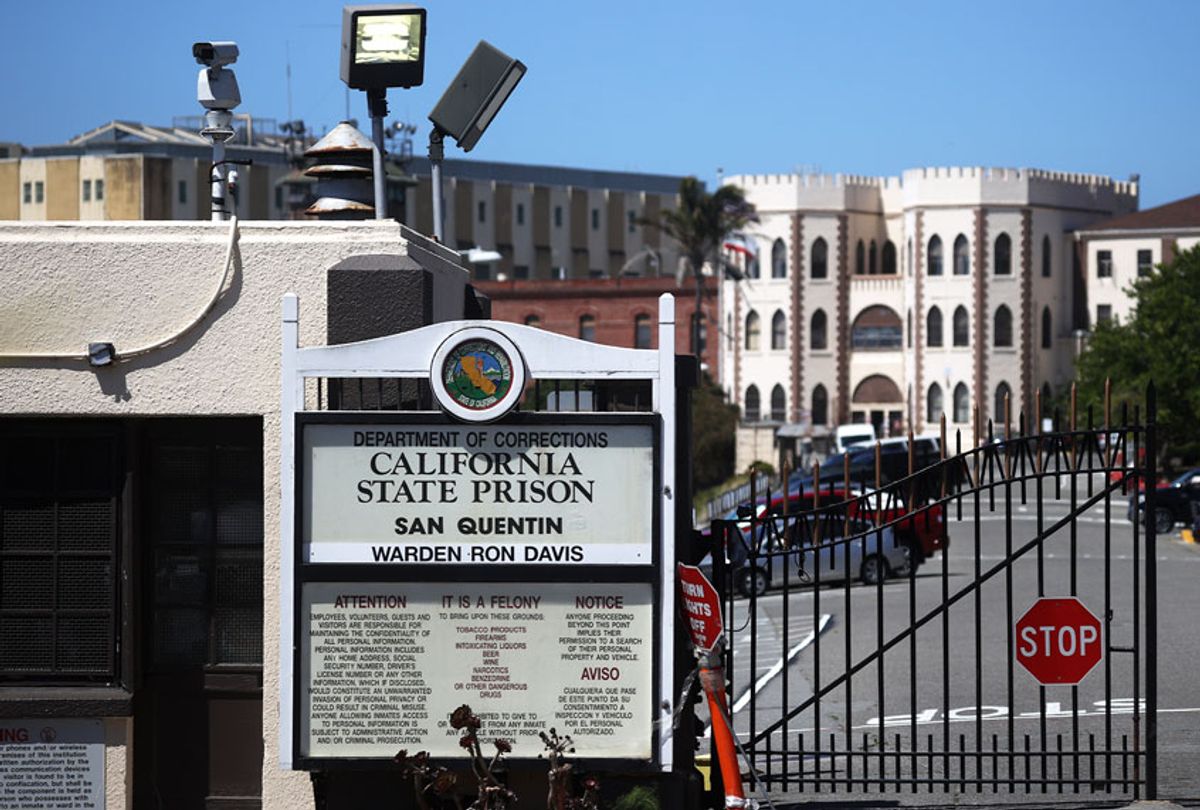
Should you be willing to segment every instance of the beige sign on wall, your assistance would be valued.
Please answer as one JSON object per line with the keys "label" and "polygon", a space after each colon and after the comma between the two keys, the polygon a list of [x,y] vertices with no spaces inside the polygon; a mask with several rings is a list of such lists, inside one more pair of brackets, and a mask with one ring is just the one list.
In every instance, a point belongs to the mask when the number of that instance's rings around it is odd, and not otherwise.
{"label": "beige sign on wall", "polygon": [[622,564],[643,566],[651,561],[654,491],[654,436],[649,424],[588,424],[584,423],[503,425],[429,424],[388,425],[321,423],[303,426],[303,545],[308,563]]}
{"label": "beige sign on wall", "polygon": [[653,593],[649,583],[393,583],[315,582],[304,585],[301,601],[301,702],[300,753],[313,758],[391,758],[398,750],[427,751],[437,757],[463,757],[458,732],[447,723],[451,711],[466,702],[483,720],[482,736],[510,740],[515,757],[533,758],[543,752],[538,733],[552,727],[574,739],[576,756],[649,760],[652,754],[653,636]]}

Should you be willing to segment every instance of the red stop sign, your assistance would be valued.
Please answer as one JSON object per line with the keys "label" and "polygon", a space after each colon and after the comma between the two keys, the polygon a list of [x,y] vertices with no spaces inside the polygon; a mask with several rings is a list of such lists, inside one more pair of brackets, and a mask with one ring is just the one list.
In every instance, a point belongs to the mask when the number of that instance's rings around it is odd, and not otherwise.
{"label": "red stop sign", "polygon": [[714,587],[699,568],[679,563],[677,567],[681,599],[689,633],[697,650],[702,653],[711,653],[722,637],[723,625],[719,595]]}
{"label": "red stop sign", "polygon": [[1077,598],[1041,598],[1018,620],[1014,628],[1015,636],[1016,658],[1040,683],[1074,685],[1079,683],[1103,657],[1103,635],[1100,621]]}

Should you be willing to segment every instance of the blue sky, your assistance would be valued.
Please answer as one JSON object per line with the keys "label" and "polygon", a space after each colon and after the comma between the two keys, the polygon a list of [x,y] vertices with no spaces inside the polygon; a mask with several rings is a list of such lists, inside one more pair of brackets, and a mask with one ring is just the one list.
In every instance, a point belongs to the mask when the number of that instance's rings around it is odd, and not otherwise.
{"label": "blue sky", "polygon": [[[711,2],[688,0],[595,3],[584,0],[430,0],[425,87],[388,94],[393,117],[421,124],[415,148],[422,155],[429,135],[426,115],[478,39],[485,39],[528,64],[529,73],[471,155],[482,159],[701,176],[711,182],[720,166],[728,173],[789,172],[799,167],[857,174],[896,174],[906,168],[937,165],[1015,166],[1142,177],[1143,208],[1199,192],[1200,68],[1194,45],[1200,14],[1198,2],[849,2]],[[236,39],[243,53],[236,67],[246,112],[283,121],[288,117],[287,63],[291,60],[291,116],[328,129],[346,116],[346,92],[337,75],[341,3],[320,0],[218,2],[65,0],[52,3],[4,0],[0,44],[0,139],[39,144],[58,142],[115,118],[168,124],[173,116],[197,114],[192,40]],[[352,92],[349,112],[367,127],[364,94]]]}

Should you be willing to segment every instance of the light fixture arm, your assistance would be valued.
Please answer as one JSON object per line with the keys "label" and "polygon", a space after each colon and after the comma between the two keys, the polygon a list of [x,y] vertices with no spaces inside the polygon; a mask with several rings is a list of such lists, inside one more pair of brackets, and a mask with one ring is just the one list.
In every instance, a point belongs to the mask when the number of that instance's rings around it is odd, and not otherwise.
{"label": "light fixture arm", "polygon": [[442,162],[444,158],[444,140],[446,133],[439,127],[435,125],[431,128],[428,153],[431,170],[431,175],[434,239],[440,243],[445,244],[444,235],[444,227],[442,191]]}
{"label": "light fixture arm", "polygon": [[372,125],[372,140],[374,144],[373,159],[374,201],[375,217],[378,221],[387,218],[386,178],[384,166],[385,145],[384,140],[384,120],[388,113],[385,87],[376,87],[367,90],[368,107]]}

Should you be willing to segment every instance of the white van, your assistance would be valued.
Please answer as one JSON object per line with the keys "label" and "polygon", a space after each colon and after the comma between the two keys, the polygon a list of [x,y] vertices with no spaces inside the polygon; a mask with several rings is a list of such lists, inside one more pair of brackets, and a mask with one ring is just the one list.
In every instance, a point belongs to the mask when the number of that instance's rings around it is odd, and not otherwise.
{"label": "white van", "polygon": [[841,453],[853,445],[874,443],[876,437],[873,425],[869,423],[842,424],[835,428],[834,437],[834,452]]}

